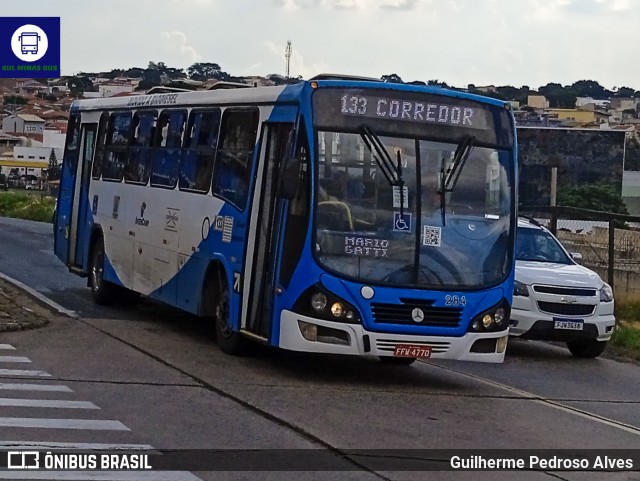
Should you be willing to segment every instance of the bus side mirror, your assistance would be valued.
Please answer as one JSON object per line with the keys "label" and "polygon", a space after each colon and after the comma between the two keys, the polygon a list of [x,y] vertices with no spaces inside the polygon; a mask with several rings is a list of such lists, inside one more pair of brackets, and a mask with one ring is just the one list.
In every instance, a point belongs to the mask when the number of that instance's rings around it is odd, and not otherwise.
{"label": "bus side mirror", "polygon": [[278,197],[285,199],[293,199],[296,194],[298,185],[300,164],[299,160],[295,158],[288,158],[285,162],[284,168],[281,170],[279,178]]}

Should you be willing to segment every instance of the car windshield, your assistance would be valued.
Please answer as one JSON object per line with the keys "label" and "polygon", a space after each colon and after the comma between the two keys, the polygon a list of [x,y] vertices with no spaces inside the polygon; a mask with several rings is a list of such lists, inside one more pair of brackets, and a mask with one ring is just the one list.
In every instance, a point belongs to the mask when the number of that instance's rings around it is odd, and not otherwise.
{"label": "car windshield", "polygon": [[517,230],[516,243],[516,260],[523,261],[529,261],[550,262],[564,264],[573,264],[573,262],[562,247],[555,237],[545,230],[535,228],[526,228],[520,227]]}
{"label": "car windshield", "polygon": [[[479,288],[497,284],[508,274],[510,267],[511,208],[513,192],[512,158],[508,151],[476,146],[471,147],[465,163],[460,165],[450,189],[442,189],[443,179],[452,168],[460,144],[379,135],[374,137],[380,142],[377,156],[360,133],[319,131],[317,136],[319,156],[318,181],[315,199],[316,257],[328,270],[365,282],[428,288]],[[393,165],[392,172],[398,175],[385,176],[380,154],[386,152]]]}

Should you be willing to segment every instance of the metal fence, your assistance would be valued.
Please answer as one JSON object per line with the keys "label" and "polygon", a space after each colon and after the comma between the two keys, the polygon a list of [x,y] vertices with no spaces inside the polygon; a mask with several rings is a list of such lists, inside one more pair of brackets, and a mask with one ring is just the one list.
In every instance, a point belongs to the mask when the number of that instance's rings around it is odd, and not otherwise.
{"label": "metal fence", "polygon": [[533,218],[546,227],[558,238],[569,252],[580,253],[582,257],[581,264],[595,271],[613,287],[616,296],[640,299],[640,217],[629,216],[605,212],[558,206],[554,207],[520,206],[519,215]]}

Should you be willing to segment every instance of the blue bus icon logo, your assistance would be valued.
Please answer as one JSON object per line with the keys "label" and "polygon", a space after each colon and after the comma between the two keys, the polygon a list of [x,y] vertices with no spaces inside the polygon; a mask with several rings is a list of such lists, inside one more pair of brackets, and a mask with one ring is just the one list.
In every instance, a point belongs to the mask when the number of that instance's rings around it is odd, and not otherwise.
{"label": "blue bus icon logo", "polygon": [[22,32],[18,38],[20,41],[21,53],[24,55],[29,53],[36,54],[38,53],[38,47],[41,36],[36,32]]}
{"label": "blue bus icon logo", "polygon": [[15,30],[12,36],[11,43],[11,47],[14,54],[19,60],[26,62],[34,62],[39,60],[46,54],[49,45],[47,35],[43,29],[36,25],[30,24],[25,24]]}

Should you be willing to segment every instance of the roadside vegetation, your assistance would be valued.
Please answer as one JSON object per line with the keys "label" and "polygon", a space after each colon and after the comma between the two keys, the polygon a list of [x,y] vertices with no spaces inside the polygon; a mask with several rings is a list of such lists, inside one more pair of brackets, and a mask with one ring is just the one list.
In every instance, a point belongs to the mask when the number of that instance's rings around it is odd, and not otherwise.
{"label": "roadside vegetation", "polygon": [[630,358],[640,361],[640,297],[622,297],[616,299],[615,313],[617,321],[616,329],[608,345],[607,350],[612,354]]}
{"label": "roadside vegetation", "polygon": [[48,196],[41,192],[10,191],[8,192],[0,192],[0,216],[24,219],[51,223],[56,200],[55,198]]}

